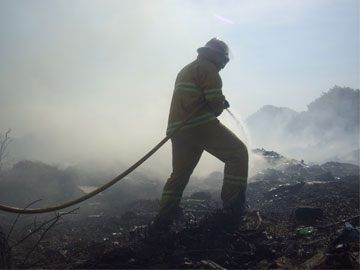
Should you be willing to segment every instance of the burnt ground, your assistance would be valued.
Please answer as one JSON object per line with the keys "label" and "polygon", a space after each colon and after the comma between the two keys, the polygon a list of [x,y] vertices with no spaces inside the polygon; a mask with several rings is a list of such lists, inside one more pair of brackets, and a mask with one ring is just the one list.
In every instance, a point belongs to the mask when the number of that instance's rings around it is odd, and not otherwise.
{"label": "burnt ground", "polygon": [[[19,240],[27,236],[31,230],[40,226],[42,221],[28,218],[28,225],[14,231],[13,236],[5,240],[12,222],[0,222],[3,232],[0,236],[1,252],[0,264],[2,268],[66,268],[89,269],[244,269],[358,269],[360,261],[359,251],[359,168],[354,165],[339,163],[327,163],[320,166],[309,166],[304,163],[286,160],[269,152],[269,158],[281,161],[281,166],[263,171],[252,178],[248,187],[248,201],[251,210],[242,219],[238,226],[230,226],[231,220],[221,212],[218,191],[198,192],[183,198],[182,204],[184,216],[176,222],[168,233],[158,234],[149,231],[149,225],[155,213],[158,201],[154,200],[138,200],[128,205],[127,212],[117,215],[113,212],[99,216],[90,215],[82,218],[77,212],[59,217],[59,221],[47,230],[45,225],[38,233],[32,234],[19,244]],[[309,230],[303,234],[300,232],[303,226]]]}

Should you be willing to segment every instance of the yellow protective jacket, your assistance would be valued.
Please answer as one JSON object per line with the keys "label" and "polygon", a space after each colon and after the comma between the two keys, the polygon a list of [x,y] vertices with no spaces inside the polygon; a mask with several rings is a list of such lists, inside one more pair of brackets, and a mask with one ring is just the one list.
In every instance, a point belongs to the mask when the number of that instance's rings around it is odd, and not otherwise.
{"label": "yellow protective jacket", "polygon": [[187,128],[203,124],[217,119],[216,117],[220,115],[223,111],[225,98],[222,92],[222,81],[217,68],[210,54],[203,53],[199,54],[197,59],[183,68],[178,74],[175,83],[175,88],[173,94],[168,121],[167,134],[177,127],[201,102],[205,100],[207,104],[201,111],[190,120],[187,123],[183,128]]}

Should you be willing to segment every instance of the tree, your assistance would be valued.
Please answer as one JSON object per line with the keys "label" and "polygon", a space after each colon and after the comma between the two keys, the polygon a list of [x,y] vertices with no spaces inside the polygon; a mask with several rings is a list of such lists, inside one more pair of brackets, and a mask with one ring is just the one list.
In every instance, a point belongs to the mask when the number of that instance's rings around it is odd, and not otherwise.
{"label": "tree", "polygon": [[3,163],[5,158],[7,155],[8,154],[7,149],[12,140],[10,136],[9,135],[11,131],[11,129],[8,129],[5,133],[4,135],[0,134],[0,172],[2,169]]}

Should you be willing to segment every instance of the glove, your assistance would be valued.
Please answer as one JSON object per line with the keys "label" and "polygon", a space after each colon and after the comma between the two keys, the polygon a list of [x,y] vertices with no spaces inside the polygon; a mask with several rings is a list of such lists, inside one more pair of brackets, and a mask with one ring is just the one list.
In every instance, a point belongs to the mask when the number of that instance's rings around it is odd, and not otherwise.
{"label": "glove", "polygon": [[226,109],[230,107],[230,105],[228,101],[226,99],[224,102],[224,109]]}

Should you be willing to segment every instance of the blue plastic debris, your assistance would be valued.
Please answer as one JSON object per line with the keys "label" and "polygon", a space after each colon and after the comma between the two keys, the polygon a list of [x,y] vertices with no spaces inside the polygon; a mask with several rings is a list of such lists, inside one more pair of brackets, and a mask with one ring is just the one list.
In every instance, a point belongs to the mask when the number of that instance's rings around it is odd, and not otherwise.
{"label": "blue plastic debris", "polygon": [[343,227],[339,228],[337,232],[340,238],[348,242],[360,242],[360,230],[355,228],[348,222],[346,222]]}

